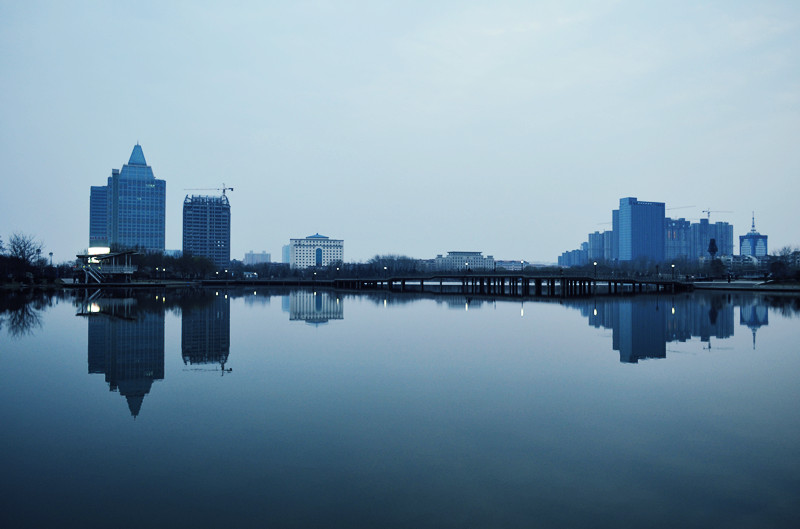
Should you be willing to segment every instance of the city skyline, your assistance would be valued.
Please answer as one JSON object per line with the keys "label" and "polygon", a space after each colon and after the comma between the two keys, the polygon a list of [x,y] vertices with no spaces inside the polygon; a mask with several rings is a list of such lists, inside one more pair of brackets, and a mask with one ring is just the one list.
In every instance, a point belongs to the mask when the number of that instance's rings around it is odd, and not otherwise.
{"label": "city skyline", "polygon": [[696,221],[706,209],[733,213],[712,213],[711,220],[732,223],[736,242],[749,231],[754,210],[759,231],[770,236],[770,252],[800,244],[800,234],[792,221],[800,159],[795,153],[800,123],[800,6],[780,1],[738,6],[726,2],[650,4],[604,1],[574,4],[555,3],[320,4],[202,6],[189,9],[160,4],[114,5],[5,4],[0,8],[3,136],[0,148],[7,174],[0,209],[3,242],[15,231],[33,235],[62,263],[86,248],[90,187],[109,175],[138,140],[158,178],[166,181],[166,249],[181,249],[181,205],[187,188],[216,187],[223,181],[236,189],[229,197],[233,210],[231,256],[239,260],[249,249],[277,254],[288,237],[327,232],[348,242],[347,261],[365,261],[377,254],[396,253],[427,259],[446,251],[478,250],[498,258],[549,262],[603,225],[619,197],[636,196],[681,208],[680,217]]}

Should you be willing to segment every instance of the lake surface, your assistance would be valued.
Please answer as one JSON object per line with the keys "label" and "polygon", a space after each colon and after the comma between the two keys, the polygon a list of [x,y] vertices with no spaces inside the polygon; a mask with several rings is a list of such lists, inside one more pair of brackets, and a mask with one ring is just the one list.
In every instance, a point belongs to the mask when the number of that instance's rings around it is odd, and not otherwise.
{"label": "lake surface", "polygon": [[104,292],[88,300],[82,294],[32,298],[0,293],[0,451],[2,459],[0,526],[5,527],[753,527],[798,527],[800,512],[800,298],[718,293],[543,301],[381,294],[355,296],[341,292],[234,290]]}

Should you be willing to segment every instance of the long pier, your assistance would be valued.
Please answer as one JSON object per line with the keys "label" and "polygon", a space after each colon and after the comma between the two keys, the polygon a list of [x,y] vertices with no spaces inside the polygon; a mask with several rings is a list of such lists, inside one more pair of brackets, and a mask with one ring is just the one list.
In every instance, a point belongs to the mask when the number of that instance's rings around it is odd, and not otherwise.
{"label": "long pier", "polygon": [[488,273],[452,274],[442,273],[420,276],[388,275],[384,277],[370,277],[358,278],[348,277],[319,279],[293,278],[219,280],[206,280],[201,283],[208,286],[240,285],[289,286],[330,288],[355,291],[382,291],[480,294],[516,297],[574,297],[596,295],[620,295],[640,293],[666,292],[673,293],[693,290],[693,284],[676,280],[660,278],[650,278],[571,276],[501,273]]}

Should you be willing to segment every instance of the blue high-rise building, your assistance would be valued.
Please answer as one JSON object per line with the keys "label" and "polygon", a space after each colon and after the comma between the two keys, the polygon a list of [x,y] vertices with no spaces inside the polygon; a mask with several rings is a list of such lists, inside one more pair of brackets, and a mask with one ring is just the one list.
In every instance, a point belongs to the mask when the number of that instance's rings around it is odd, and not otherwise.
{"label": "blue high-rise building", "polygon": [[[128,163],[122,166],[122,171],[113,169],[106,186],[92,186],[90,200],[90,246],[109,246],[116,249],[133,248],[149,251],[163,251],[165,247],[165,218],[166,182],[155,178],[151,167],[147,164],[140,144],[135,144]],[[102,203],[105,194],[105,207]]]}
{"label": "blue high-rise building", "polygon": [[768,250],[768,236],[760,234],[755,228],[754,217],[753,213],[751,231],[745,235],[739,237],[740,243],[740,255],[756,257],[763,257],[767,256]]}
{"label": "blue high-rise building", "polygon": [[109,247],[108,238],[107,226],[108,220],[108,205],[107,186],[91,186],[90,197],[90,222],[89,247]]}
{"label": "blue high-rise building", "polygon": [[657,262],[664,261],[664,245],[665,206],[664,202],[647,202],[639,201],[634,197],[620,198],[619,219],[619,261],[632,261],[642,259]]}

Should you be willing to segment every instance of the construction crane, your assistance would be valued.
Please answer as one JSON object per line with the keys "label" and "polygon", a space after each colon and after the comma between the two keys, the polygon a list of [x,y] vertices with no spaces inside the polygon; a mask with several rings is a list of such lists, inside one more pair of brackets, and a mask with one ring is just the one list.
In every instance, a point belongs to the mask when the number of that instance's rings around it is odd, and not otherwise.
{"label": "construction crane", "polygon": [[184,188],[184,190],[199,190],[210,191],[212,190],[221,191],[223,196],[226,196],[226,191],[228,190],[232,191],[235,189],[231,187],[227,187],[225,183],[223,183],[221,188]]}
{"label": "construction crane", "polygon": [[711,213],[733,213],[733,211],[727,210],[714,210],[706,209],[701,211],[703,212],[701,213],[707,213],[707,217],[710,221],[710,217]]}
{"label": "construction crane", "polygon": [[692,208],[697,206],[692,205],[690,206],[686,206],[674,207],[666,208],[666,210],[674,210]]}

